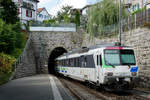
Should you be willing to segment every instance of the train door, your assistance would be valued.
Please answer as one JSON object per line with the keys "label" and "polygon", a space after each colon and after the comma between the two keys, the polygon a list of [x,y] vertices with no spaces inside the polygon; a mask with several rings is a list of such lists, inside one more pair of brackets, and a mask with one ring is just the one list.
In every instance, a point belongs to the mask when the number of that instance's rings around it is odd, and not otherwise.
{"label": "train door", "polygon": [[100,83],[102,82],[102,55],[101,54],[97,54],[96,57],[96,79],[97,81],[95,82]]}

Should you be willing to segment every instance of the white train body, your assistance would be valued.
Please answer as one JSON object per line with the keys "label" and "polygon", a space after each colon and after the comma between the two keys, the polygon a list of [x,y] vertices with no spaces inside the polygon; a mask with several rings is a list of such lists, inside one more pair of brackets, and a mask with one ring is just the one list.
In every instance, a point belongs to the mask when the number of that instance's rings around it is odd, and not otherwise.
{"label": "white train body", "polygon": [[108,86],[115,89],[116,88],[128,88],[131,83],[135,81],[134,80],[138,75],[138,67],[136,63],[134,52],[133,48],[124,46],[119,46],[114,45],[110,46],[100,46],[88,48],[81,49],[71,53],[67,53],[61,56],[56,59],[57,63],[57,67],[56,68],[57,72],[70,77],[80,80],[87,81],[94,83],[97,85],[103,85]]}

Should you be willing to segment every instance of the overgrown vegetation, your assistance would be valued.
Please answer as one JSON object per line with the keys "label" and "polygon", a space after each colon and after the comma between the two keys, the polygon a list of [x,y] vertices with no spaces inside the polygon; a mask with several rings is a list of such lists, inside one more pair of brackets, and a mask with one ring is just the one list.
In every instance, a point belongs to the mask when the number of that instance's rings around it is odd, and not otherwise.
{"label": "overgrown vegetation", "polygon": [[7,74],[12,72],[13,68],[12,66],[16,60],[15,58],[9,55],[3,54],[5,53],[0,53],[0,74]]}
{"label": "overgrown vegetation", "polygon": [[25,33],[21,32],[21,24],[17,15],[17,9],[16,5],[11,1],[13,0],[1,0],[0,3],[0,36],[0,85],[8,81],[9,77],[10,77],[13,70],[13,64],[14,64],[16,60],[22,52],[24,48],[24,46],[26,42],[27,37]]}
{"label": "overgrown vegetation", "polygon": [[21,30],[21,26],[19,22],[18,22],[15,24],[6,24],[1,18],[0,21],[0,52],[4,52],[4,53],[12,55],[16,57],[16,59],[24,47],[26,41],[26,37],[25,33],[22,33]]}
{"label": "overgrown vegetation", "polygon": [[55,20],[59,22],[57,23],[65,23],[66,24],[71,23],[75,23],[77,27],[78,26],[80,25],[80,13],[78,9],[73,9],[73,7],[71,6],[66,5],[68,6],[63,6],[62,8],[58,13]]}
{"label": "overgrown vegetation", "polygon": [[0,18],[4,20],[6,24],[14,24],[19,21],[19,19],[17,15],[17,8],[14,2],[11,1],[13,0],[0,0],[0,4],[2,8],[3,6],[3,9],[1,9],[0,8],[1,12],[0,16],[1,14]]}
{"label": "overgrown vegetation", "polygon": [[33,20],[29,22],[29,25],[33,26],[37,26],[52,27],[67,26],[73,26],[71,25],[76,24],[76,28],[78,26],[80,26],[80,13],[78,9],[73,9],[72,6],[66,5],[65,7],[64,5],[60,11],[59,10],[56,16],[48,20],[44,20],[43,22],[35,21]]}
{"label": "overgrown vegetation", "polygon": [[76,27],[80,26],[80,16],[79,11],[76,11],[75,21],[76,25]]}
{"label": "overgrown vegetation", "polygon": [[43,22],[45,27],[46,26],[50,26],[48,25],[52,26],[56,26],[57,24],[56,20],[55,19],[52,19],[48,20],[44,20]]}
{"label": "overgrown vegetation", "polygon": [[133,12],[132,15],[134,15],[138,13],[142,12],[146,10],[146,6],[142,8]]}
{"label": "overgrown vegetation", "polygon": [[72,6],[70,6],[66,5],[68,6],[63,6],[61,10],[59,11],[57,15],[56,20],[61,23],[61,22],[68,23],[73,21],[75,20],[71,18],[71,12]]}
{"label": "overgrown vegetation", "polygon": [[0,85],[6,83],[11,75],[11,74],[13,70],[14,69],[12,65],[13,65],[16,60],[15,58],[9,55],[3,54],[5,53],[0,53]]}
{"label": "overgrown vegetation", "polygon": [[9,74],[0,74],[0,85],[4,84],[8,82],[10,77],[11,77],[12,73],[7,73]]}
{"label": "overgrown vegetation", "polygon": [[[88,11],[88,25],[87,29],[91,36],[106,35],[103,32],[104,29],[105,31],[105,27],[108,27],[106,30],[108,31],[109,27],[108,26],[110,26],[118,24],[119,20],[119,4],[114,2],[114,0],[103,0],[103,1],[96,4],[90,7]],[[125,18],[128,15],[125,9],[123,7],[122,9],[122,15],[123,17],[121,18]]]}

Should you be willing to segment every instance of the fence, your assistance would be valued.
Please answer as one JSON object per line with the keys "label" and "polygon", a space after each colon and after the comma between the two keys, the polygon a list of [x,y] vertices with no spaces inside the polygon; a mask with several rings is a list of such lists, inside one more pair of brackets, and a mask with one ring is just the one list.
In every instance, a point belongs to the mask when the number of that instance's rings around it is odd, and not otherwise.
{"label": "fence", "polygon": [[122,21],[123,25],[123,31],[132,29],[143,26],[145,24],[150,22],[150,9],[147,9],[147,10],[140,12],[128,17],[128,18]]}
{"label": "fence", "polygon": [[[150,9],[148,9],[142,12],[137,13],[133,15],[131,15],[127,18],[123,20],[122,21],[122,28],[123,32],[126,31],[140,27],[147,23],[150,23]],[[119,32],[119,23],[115,24],[107,26],[101,26],[93,25],[94,29],[94,34],[99,35],[104,35],[108,36],[106,35],[118,34]]]}
{"label": "fence", "polygon": [[33,27],[76,27],[76,24],[72,23],[49,23],[37,22],[38,21],[34,22],[30,25]]}

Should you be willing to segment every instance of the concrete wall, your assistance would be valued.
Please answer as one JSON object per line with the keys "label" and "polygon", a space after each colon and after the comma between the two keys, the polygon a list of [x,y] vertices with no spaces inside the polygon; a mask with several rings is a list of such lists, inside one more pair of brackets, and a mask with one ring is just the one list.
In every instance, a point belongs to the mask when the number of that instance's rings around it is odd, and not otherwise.
{"label": "concrete wall", "polygon": [[43,33],[47,31],[48,32],[53,32],[51,31],[58,32],[76,32],[76,28],[74,27],[30,27],[30,31],[38,31],[36,32],[41,31],[42,32],[43,30]]}

